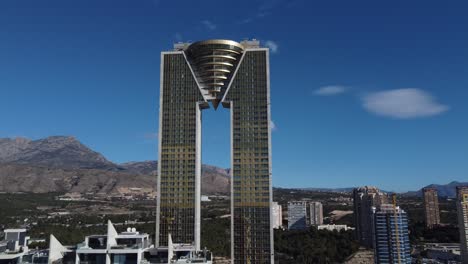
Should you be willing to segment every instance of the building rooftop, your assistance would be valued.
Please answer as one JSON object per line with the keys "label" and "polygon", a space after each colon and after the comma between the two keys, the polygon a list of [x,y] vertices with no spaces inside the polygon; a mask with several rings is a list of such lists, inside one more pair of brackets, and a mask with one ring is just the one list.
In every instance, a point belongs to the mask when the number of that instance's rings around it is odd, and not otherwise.
{"label": "building rooftop", "polygon": [[206,101],[211,102],[216,110],[231,82],[233,76],[246,49],[260,48],[260,42],[255,39],[238,42],[232,40],[220,39],[211,39],[192,43],[188,42],[180,42],[174,44],[174,51],[184,51],[185,56],[188,61],[195,76],[199,87]]}
{"label": "building rooftop", "polygon": [[25,229],[6,229],[5,228],[4,233],[16,233],[23,232],[27,232],[27,230]]}

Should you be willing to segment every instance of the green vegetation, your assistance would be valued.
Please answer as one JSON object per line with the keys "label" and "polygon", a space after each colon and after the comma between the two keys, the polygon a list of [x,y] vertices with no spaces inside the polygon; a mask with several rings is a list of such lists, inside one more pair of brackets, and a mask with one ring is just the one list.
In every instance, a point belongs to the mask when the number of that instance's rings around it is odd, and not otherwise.
{"label": "green vegetation", "polygon": [[459,243],[459,232],[458,227],[452,225],[444,226],[438,226],[428,230],[423,222],[418,222],[410,225],[409,230],[410,228],[410,240],[412,244],[417,244],[421,242],[429,242],[450,243]]}
{"label": "green vegetation", "polygon": [[21,226],[23,224],[23,220],[35,214],[35,211],[37,211],[37,207],[41,206],[56,207],[61,208],[65,206],[65,203],[60,201],[55,200],[55,196],[60,195],[56,193],[40,194],[26,194],[20,193],[8,194],[2,193],[0,196],[0,201],[2,201],[0,204],[0,224],[6,227],[12,228]]}
{"label": "green vegetation", "polygon": [[203,249],[205,247],[213,252],[214,256],[230,257],[230,218],[217,218],[219,219],[205,220],[202,221],[201,234],[201,245]]}
{"label": "green vegetation", "polygon": [[343,231],[339,232],[335,231],[319,230],[312,228],[304,231],[291,231],[275,230],[275,251],[279,259],[280,263],[290,264],[297,263],[309,264],[328,263],[341,263],[358,250],[359,246],[355,241],[351,231]]}
{"label": "green vegetation", "polygon": [[[0,194],[0,228],[7,228],[26,227],[30,237],[35,238],[44,238],[48,240],[50,234],[54,234],[64,245],[75,245],[82,242],[87,235],[96,234],[105,234],[107,220],[111,220],[115,225],[118,231],[123,231],[128,227],[134,227],[141,232],[148,233],[154,240],[155,222],[155,206],[154,201],[59,201],[54,198],[61,194],[53,193],[43,194],[19,193],[17,194]],[[319,231],[313,228],[305,231],[289,231],[275,230],[275,253],[280,263],[340,263],[357,251],[358,246],[353,237],[352,231],[342,232]],[[458,242],[459,238],[458,229],[456,225],[456,208],[453,200],[443,198],[439,200],[441,216],[441,221],[446,225],[426,230],[424,223],[424,215],[421,197],[399,197],[398,203],[408,213],[409,219],[410,239],[412,244],[416,245],[427,242],[443,242],[447,243]],[[201,246],[211,250],[215,256],[224,257],[230,257],[230,201],[226,199],[215,199],[209,202],[202,202],[202,229]],[[291,190],[281,189],[275,189],[274,194],[275,200],[281,203],[287,215],[287,201],[306,199],[323,201],[324,209],[324,217],[334,210],[352,211],[352,203],[349,199],[350,194]],[[334,221],[334,223],[352,225],[352,213]],[[32,245],[43,249],[49,242]],[[70,214],[56,214],[60,212]],[[131,220],[131,224],[124,223]],[[325,222],[331,222],[329,218]]]}
{"label": "green vegetation", "polygon": [[459,243],[459,233],[457,225],[457,214],[455,201],[452,199],[443,198],[439,197],[439,206],[442,225],[429,230],[425,227],[424,210],[422,197],[399,197],[399,205],[408,213],[410,237],[411,244],[416,245],[422,243],[434,242],[445,243]]}

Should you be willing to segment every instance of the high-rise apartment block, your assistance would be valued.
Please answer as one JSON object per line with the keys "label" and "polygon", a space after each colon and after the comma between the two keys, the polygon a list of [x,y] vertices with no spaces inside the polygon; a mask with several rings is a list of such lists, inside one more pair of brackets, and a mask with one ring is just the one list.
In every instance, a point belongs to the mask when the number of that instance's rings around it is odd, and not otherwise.
{"label": "high-rise apartment block", "polygon": [[374,207],[379,208],[381,204],[385,204],[388,202],[387,195],[379,190],[378,188],[370,186],[366,186],[364,187],[360,187],[353,190],[354,210],[354,220],[356,236],[360,243],[362,245],[368,248],[372,248],[374,245],[374,238],[372,225],[373,221],[373,215],[372,208]]}
{"label": "high-rise apartment block", "polygon": [[309,216],[310,225],[316,226],[318,225],[322,225],[323,223],[323,206],[321,202],[312,202],[309,204],[310,208],[310,218]]}
{"label": "high-rise apartment block", "polygon": [[161,60],[159,132],[159,155],[157,187],[156,247],[167,246],[169,233],[174,243],[192,244],[196,250],[200,250],[201,131],[202,110],[209,108],[209,102],[216,109],[219,104],[230,109],[231,117],[231,223],[231,251],[232,263],[273,263],[273,237],[271,205],[272,201],[271,174],[270,82],[269,77],[269,49],[260,47],[260,42],[255,40],[238,43],[230,40],[207,40],[193,43],[179,43],[174,45],[174,51],[161,52]]}
{"label": "high-rise apartment block", "polygon": [[390,204],[385,204],[380,206],[380,209],[373,207],[373,226],[375,238],[374,242],[375,264],[411,264],[411,247],[409,242],[408,221],[406,212],[401,209]]}
{"label": "high-rise apartment block", "polygon": [[293,230],[303,230],[308,228],[308,213],[307,215],[308,209],[307,202],[303,201],[290,201],[292,202],[288,202],[288,229]]}
{"label": "high-rise apartment block", "polygon": [[272,214],[273,228],[276,229],[281,228],[282,226],[282,206],[277,203],[278,202],[273,202],[272,205]]}
{"label": "high-rise apartment block", "polygon": [[292,201],[288,203],[288,229],[295,230],[303,230],[308,228],[312,225],[316,226],[323,224],[323,205],[319,202],[297,201]]}
{"label": "high-rise apartment block", "polygon": [[438,198],[437,189],[435,188],[424,188],[423,190],[424,206],[425,219],[426,227],[428,228],[432,228],[440,224],[440,216]]}
{"label": "high-rise apartment block", "polygon": [[468,263],[468,186],[457,187],[457,204],[458,222],[460,237],[460,247],[462,263]]}

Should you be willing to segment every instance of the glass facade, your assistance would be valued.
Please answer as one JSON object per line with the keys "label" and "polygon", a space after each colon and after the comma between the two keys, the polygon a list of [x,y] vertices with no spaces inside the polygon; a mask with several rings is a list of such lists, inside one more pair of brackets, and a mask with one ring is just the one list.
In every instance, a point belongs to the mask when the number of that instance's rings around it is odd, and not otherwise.
{"label": "glass facade", "polygon": [[[232,255],[235,263],[272,263],[273,250],[271,216],[271,204],[270,115],[268,57],[268,49],[262,48],[244,50],[242,45],[223,40],[211,40],[192,44],[183,50],[162,53],[160,121],[159,133],[160,141],[157,214],[157,237],[156,246],[167,246],[169,233],[174,243],[196,244],[199,237],[199,222],[200,200],[195,198],[200,195],[201,109],[207,107],[210,100],[215,108],[220,102],[231,110],[232,172],[232,227],[231,231]],[[236,64],[241,54],[243,58]],[[237,70],[234,75],[234,65]]]}
{"label": "glass facade", "polygon": [[163,54],[162,99],[160,118],[161,125],[160,130],[160,150],[158,186],[159,190],[158,199],[158,209],[159,215],[158,222],[159,246],[167,246],[169,232],[174,243],[183,243],[190,244],[195,242],[195,217],[196,203],[195,194],[196,170],[197,152],[197,111],[199,111],[197,103],[204,100],[183,54],[179,53]]}
{"label": "glass facade", "polygon": [[408,224],[407,215],[404,211],[400,210],[395,214],[393,210],[386,211],[381,211],[374,214],[375,250],[375,263],[380,264],[398,264],[402,263],[409,264],[411,263],[411,249],[409,241]]}
{"label": "glass facade", "polygon": [[271,263],[272,243],[270,211],[271,199],[270,141],[269,112],[268,67],[267,49],[258,51],[246,51],[224,101],[229,102],[232,113],[232,159],[233,191],[232,195],[233,215],[233,253],[234,263]]}
{"label": "glass facade", "polygon": [[372,225],[373,216],[372,211],[372,207],[377,207],[388,202],[386,194],[382,193],[378,188],[371,186],[362,186],[364,187],[355,188],[353,191],[354,213],[353,215],[355,228],[355,233],[357,238],[361,245],[367,248],[373,248],[374,244],[374,235]]}
{"label": "glass facade", "polygon": [[308,228],[307,213],[307,204],[306,202],[302,202],[298,201],[300,202],[289,202],[288,205],[288,229],[291,230],[304,230]]}

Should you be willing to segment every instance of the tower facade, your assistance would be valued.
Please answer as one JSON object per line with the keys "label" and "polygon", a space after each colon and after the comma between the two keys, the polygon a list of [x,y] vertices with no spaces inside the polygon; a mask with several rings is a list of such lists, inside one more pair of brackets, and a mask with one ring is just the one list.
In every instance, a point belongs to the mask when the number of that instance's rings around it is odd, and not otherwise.
{"label": "tower facade", "polygon": [[308,228],[309,224],[307,212],[308,212],[308,206],[307,202],[303,201],[290,201],[292,202],[288,202],[288,229],[291,230],[304,230]]}
{"label": "tower facade", "polygon": [[310,225],[315,225],[315,226],[324,224],[323,223],[323,206],[321,202],[310,202]]}
{"label": "tower facade", "polygon": [[274,229],[281,228],[283,224],[282,223],[283,216],[282,215],[282,206],[277,203],[279,202],[273,202],[272,205],[272,215],[273,227]]}
{"label": "tower facade", "polygon": [[468,263],[468,186],[463,187],[459,186],[461,187],[457,187],[457,205],[458,223],[460,235],[460,247],[462,263]]}
{"label": "tower facade", "polygon": [[365,187],[360,187],[353,190],[354,212],[354,220],[356,236],[360,243],[362,245],[368,248],[373,248],[374,244],[374,236],[372,226],[373,219],[372,210],[373,207],[379,208],[379,206],[388,202],[387,196],[376,187],[368,186],[363,186]]}
{"label": "tower facade", "polygon": [[374,249],[375,255],[375,264],[411,264],[411,248],[409,240],[408,223],[407,215],[405,211],[390,204],[385,204],[380,206],[380,209],[373,208],[373,224],[375,245]]}
{"label": "tower facade", "polygon": [[424,205],[425,219],[426,227],[428,228],[432,228],[440,224],[440,216],[438,198],[437,189],[433,188],[424,188],[423,191]]}
{"label": "tower facade", "polygon": [[231,112],[231,249],[232,263],[273,263],[273,236],[271,206],[272,200],[271,175],[270,85],[269,80],[269,52],[267,48],[261,48],[257,40],[238,42],[227,40],[209,40],[192,43],[176,43],[173,51],[161,53],[161,77],[159,127],[159,155],[157,188],[158,188],[156,230],[156,246],[167,246],[169,233],[174,243],[192,244],[198,251],[200,247],[201,133],[202,110],[209,108],[210,101],[215,109],[221,104]]}

